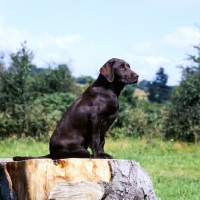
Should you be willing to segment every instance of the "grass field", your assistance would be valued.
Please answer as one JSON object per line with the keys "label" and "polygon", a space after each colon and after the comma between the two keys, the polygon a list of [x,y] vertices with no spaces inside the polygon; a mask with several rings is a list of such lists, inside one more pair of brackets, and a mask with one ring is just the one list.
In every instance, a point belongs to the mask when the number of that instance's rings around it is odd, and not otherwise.
{"label": "grass field", "polygon": [[[148,142],[144,140],[135,140],[129,138],[114,140],[107,138],[106,141],[105,151],[117,159],[129,159],[137,161],[149,174],[152,180],[157,196],[161,200],[200,200],[200,146],[196,144],[191,144],[175,142],[165,142],[154,140]],[[31,155],[36,156],[48,154],[48,143],[37,142],[31,139],[22,139],[18,140],[14,138],[9,139],[0,140],[0,158],[7,158],[19,155]]]}

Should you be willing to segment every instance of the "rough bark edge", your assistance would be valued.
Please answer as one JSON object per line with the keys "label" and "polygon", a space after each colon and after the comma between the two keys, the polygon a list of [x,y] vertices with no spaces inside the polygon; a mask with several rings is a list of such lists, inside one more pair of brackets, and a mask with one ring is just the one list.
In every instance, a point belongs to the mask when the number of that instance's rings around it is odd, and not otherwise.
{"label": "rough bark edge", "polygon": [[104,194],[102,198],[102,200],[135,200],[157,200],[157,198],[154,190],[153,185],[149,176],[140,166],[139,163],[129,160],[124,160],[122,163],[118,160],[109,160],[110,168],[111,166],[112,178],[111,183],[100,182],[99,184],[103,186],[104,188]]}
{"label": "rough bark edge", "polygon": [[139,197],[144,196],[144,199],[147,200],[157,200],[157,199],[153,186],[152,182],[149,176],[145,170],[141,167],[140,166],[138,162],[138,164],[139,166],[137,170],[137,189],[138,195]]}
{"label": "rough bark edge", "polygon": [[10,177],[7,171],[6,164],[4,163],[0,163],[0,200],[17,200],[17,197],[12,188],[12,183],[10,179]]}

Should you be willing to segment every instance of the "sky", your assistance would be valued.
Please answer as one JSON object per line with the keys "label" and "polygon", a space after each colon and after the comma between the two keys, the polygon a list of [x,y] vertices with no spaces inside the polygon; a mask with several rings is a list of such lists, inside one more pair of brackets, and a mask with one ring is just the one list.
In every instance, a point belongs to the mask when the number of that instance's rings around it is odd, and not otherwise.
{"label": "sky", "polygon": [[178,85],[181,79],[181,70],[177,66],[190,64],[187,60],[189,54],[193,55],[197,53],[193,46],[199,44],[200,40],[200,1],[198,0],[31,0],[0,0],[0,52],[4,52],[5,56],[15,52],[21,47],[21,43],[27,41],[27,47],[34,52],[34,56],[33,63],[40,67],[47,67],[53,63],[61,64],[67,63],[74,77],[85,75],[97,78],[101,66],[108,60],[112,58],[120,58],[126,61],[131,65],[131,69],[139,74],[139,80],[153,80],[157,71],[162,66],[169,77],[167,85]]}

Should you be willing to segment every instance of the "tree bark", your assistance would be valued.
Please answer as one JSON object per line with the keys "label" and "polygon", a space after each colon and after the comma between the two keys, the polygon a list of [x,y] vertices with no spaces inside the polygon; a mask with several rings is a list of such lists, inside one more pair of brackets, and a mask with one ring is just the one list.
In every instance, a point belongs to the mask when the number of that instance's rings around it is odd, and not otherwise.
{"label": "tree bark", "polygon": [[12,181],[11,183],[10,177],[7,171],[6,167],[6,163],[2,162],[0,164],[0,200],[16,200],[17,198],[12,188]]}
{"label": "tree bark", "polygon": [[36,159],[17,162],[12,161],[0,162],[0,199],[13,200],[17,199],[20,200],[60,200],[62,199],[83,200],[157,200],[150,177],[148,175],[140,166],[137,162],[129,160],[118,160],[96,159],[68,159],[56,160],[54,161],[50,159]]}

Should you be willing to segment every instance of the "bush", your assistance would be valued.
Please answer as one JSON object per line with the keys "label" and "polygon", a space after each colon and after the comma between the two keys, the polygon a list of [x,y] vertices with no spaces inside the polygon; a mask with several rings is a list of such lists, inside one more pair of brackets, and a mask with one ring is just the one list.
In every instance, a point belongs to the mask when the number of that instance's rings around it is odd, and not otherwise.
{"label": "bush", "polygon": [[189,60],[191,60],[191,66],[180,66],[182,70],[182,80],[180,86],[177,87],[174,94],[172,98],[170,109],[166,123],[166,129],[165,138],[170,139],[186,141],[191,142],[196,142],[200,140],[200,46],[195,47],[198,51],[198,56],[189,56]]}
{"label": "bush", "polygon": [[[162,138],[163,136],[164,111],[165,112],[163,104],[151,103],[144,100],[139,100],[135,97],[133,97],[134,89],[133,90],[130,87],[126,87],[123,91],[119,100],[120,100],[120,104],[119,115],[118,117],[111,127],[110,131],[109,132],[111,137],[116,138],[123,137],[127,137],[142,138],[144,137],[148,139],[155,138]],[[132,90],[132,92],[133,93],[129,92]]]}
{"label": "bush", "polygon": [[48,67],[50,68],[44,69],[46,68],[36,68],[36,67],[31,71],[32,83],[32,91],[37,94],[48,94],[58,92],[72,92],[76,94],[79,94],[81,90],[79,86],[76,85],[75,79],[71,74],[71,72],[69,68],[66,64],[62,64],[58,65],[55,65],[54,68]]}
{"label": "bush", "polygon": [[15,104],[20,106],[25,107],[27,103],[31,98],[30,85],[30,72],[33,67],[32,63],[31,62],[33,58],[33,53],[29,50],[27,48],[25,44],[22,44],[22,48],[14,54],[11,54],[11,64],[8,68],[7,70],[5,66],[4,69],[0,75],[1,84],[0,103],[0,111],[4,111],[8,108],[11,109],[15,109]]}
{"label": "bush", "polygon": [[[32,64],[33,54],[26,46],[26,42],[25,41],[17,52],[10,55],[11,59],[11,63],[9,67],[5,67],[4,63],[0,59],[0,137],[15,135],[18,137],[25,136],[30,136],[39,139],[45,138],[54,128],[58,121],[69,106],[76,98],[75,94],[80,93],[81,89],[76,83],[75,80],[66,64],[59,65],[53,69],[50,68],[46,69],[38,68]],[[73,92],[73,94],[67,93],[68,91]]]}
{"label": "bush", "polygon": [[19,137],[25,136],[29,136],[33,137],[38,140],[44,140],[49,139],[49,137],[52,133],[57,123],[60,119],[62,115],[68,108],[75,99],[76,97],[75,95],[68,93],[67,94],[63,93],[56,93],[47,95],[38,98],[30,104],[25,107],[25,108],[21,105],[15,104],[14,109],[8,109],[4,112],[0,113],[0,127],[1,137],[16,135]]}

